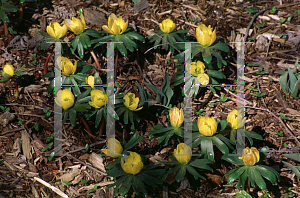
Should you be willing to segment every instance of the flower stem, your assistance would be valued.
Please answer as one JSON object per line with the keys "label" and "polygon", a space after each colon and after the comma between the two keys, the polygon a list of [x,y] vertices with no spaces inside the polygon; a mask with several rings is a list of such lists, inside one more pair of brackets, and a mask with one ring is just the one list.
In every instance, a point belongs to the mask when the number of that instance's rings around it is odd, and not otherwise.
{"label": "flower stem", "polygon": [[105,123],[106,123],[104,117],[102,117],[101,122],[99,129],[99,135],[100,139],[103,134]]}
{"label": "flower stem", "polygon": [[47,67],[50,57],[52,53],[50,51],[45,62],[44,67],[44,76],[47,72]]}
{"label": "flower stem", "polygon": [[23,3],[20,2],[20,15],[18,25],[20,24],[23,18]]}
{"label": "flower stem", "polygon": [[245,189],[247,193],[250,193],[250,180],[251,179],[247,178],[246,183],[246,189]]}
{"label": "flower stem", "polygon": [[18,87],[17,83],[15,79],[15,77],[13,77],[12,80],[14,82],[15,86],[15,94],[14,95],[16,99],[19,95]]}
{"label": "flower stem", "polygon": [[83,117],[78,113],[77,114],[77,115],[81,121],[84,125],[89,136],[90,135],[92,138],[97,139],[97,137],[93,135],[89,126]]}
{"label": "flower stem", "polygon": [[9,33],[8,31],[8,27],[6,22],[4,22],[4,29],[5,37],[7,37]]}
{"label": "flower stem", "polygon": [[101,67],[99,63],[98,59],[92,49],[90,49],[90,52],[96,64],[98,69],[101,69]]}

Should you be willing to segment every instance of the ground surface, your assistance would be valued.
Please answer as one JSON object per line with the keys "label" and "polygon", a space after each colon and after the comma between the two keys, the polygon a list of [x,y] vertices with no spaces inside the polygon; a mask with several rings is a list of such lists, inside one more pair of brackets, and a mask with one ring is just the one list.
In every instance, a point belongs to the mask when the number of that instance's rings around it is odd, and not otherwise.
{"label": "ground surface", "polygon": [[[179,29],[191,29],[189,33],[194,36],[196,27],[202,23],[217,29],[217,38],[224,38],[233,53],[226,59],[230,71],[226,82],[232,82],[236,77],[236,47],[234,43],[237,34],[244,36],[249,23],[248,37],[256,38],[255,42],[246,44],[245,51],[245,66],[246,85],[245,89],[246,111],[246,130],[256,132],[263,137],[263,141],[254,141],[254,146],[258,148],[265,146],[269,148],[265,164],[277,170],[281,179],[274,185],[269,184],[268,189],[272,197],[284,197],[292,194],[296,197],[300,197],[299,180],[291,170],[284,165],[282,161],[294,162],[283,157],[283,153],[299,152],[299,146],[295,140],[300,140],[300,100],[282,91],[279,82],[279,75],[274,71],[287,69],[287,64],[292,68],[299,57],[300,27],[300,18],[297,13],[300,8],[300,2],[295,0],[267,1],[200,1],[196,2],[180,1],[148,0],[150,7],[134,15],[134,4],[130,1],[87,1],[65,1],[29,2],[24,4],[24,20],[18,25],[19,14],[10,14],[11,25],[18,35],[25,36],[29,39],[37,37],[36,31],[44,31],[50,22],[60,22],[75,15],[79,8],[83,8],[88,27],[101,31],[101,26],[106,23],[111,12],[128,20],[131,28],[133,21],[138,30],[145,38],[149,36],[151,30],[159,30],[158,23],[167,18],[171,18]],[[0,89],[0,105],[9,109],[10,115],[15,116],[5,125],[0,125],[0,155],[2,160],[0,164],[0,197],[60,197],[42,183],[32,181],[35,176],[59,188],[69,196],[73,193],[73,197],[111,197],[113,188],[107,191],[102,190],[112,181],[99,172],[89,166],[95,166],[91,161],[91,152],[98,153],[105,145],[105,134],[101,136],[93,126],[93,121],[88,121],[93,134],[88,135],[83,124],[78,118],[73,128],[68,120],[64,125],[63,138],[63,149],[70,155],[47,161],[52,148],[45,152],[41,150],[50,143],[45,141],[53,132],[54,117],[52,112],[48,118],[42,108],[53,111],[54,100],[47,92],[48,79],[42,78],[43,67],[48,53],[54,49],[45,51],[24,47],[18,39],[14,42],[18,44],[7,48],[16,35],[12,34],[4,39],[4,25],[0,23],[1,66],[9,62],[19,69],[24,63],[30,78],[19,80],[20,96],[16,99],[13,95],[13,83],[0,84],[6,89]],[[172,55],[163,50],[152,50],[144,54],[153,45],[139,43],[139,57],[142,61],[141,65],[142,75],[135,61],[137,53],[132,53],[126,58],[119,57],[119,67],[117,80],[123,92],[133,92],[139,95],[135,82],[151,81],[157,87],[162,86],[165,70],[170,75],[172,89],[176,70]],[[231,197],[240,190],[235,189],[235,182],[229,186],[221,177],[233,166],[217,158],[213,166],[214,173],[206,173],[207,181],[200,180],[195,182],[178,184],[171,175],[164,187],[157,188],[146,197]],[[137,131],[147,137],[132,150],[144,155],[164,159],[173,152],[177,139],[172,140],[168,146],[163,146],[149,140],[147,131],[158,122],[166,126],[168,122],[164,114],[159,118],[140,112],[141,121],[133,132]],[[228,113],[236,107],[236,97],[223,89],[217,94],[212,94],[208,89],[202,89],[195,102],[193,114],[202,108],[211,116],[226,118]],[[132,135],[130,127],[117,123],[115,136],[128,141]],[[254,14],[247,11],[250,6],[263,11],[252,21]],[[249,90],[249,86],[266,93],[262,98],[255,96],[256,92]],[[87,153],[83,152],[84,148],[74,152],[74,150],[96,142],[99,144],[92,145]],[[246,66],[258,64],[264,69],[265,74],[257,74],[258,67]],[[83,60],[95,66],[94,62],[87,53]],[[254,196],[262,195],[262,191],[257,188],[251,190]],[[94,193],[86,193],[96,184],[100,187]],[[49,71],[53,71],[54,58],[50,57]],[[113,159],[104,156],[104,165],[111,163]],[[73,180],[72,185],[64,185],[61,180]],[[228,97],[227,101],[221,102],[217,99],[222,95]],[[293,17],[290,21],[280,22],[283,18],[288,18],[292,13]],[[137,197],[131,189],[126,197]],[[291,119],[285,120],[279,116],[282,112]],[[79,179],[89,179],[88,184],[81,183]],[[65,41],[72,40],[72,36],[69,32]],[[270,13],[273,6],[277,8],[276,13]],[[194,180],[188,174],[189,182]],[[283,40],[284,32],[288,37]],[[65,175],[73,171],[74,175]],[[213,103],[213,108],[206,107]],[[0,116],[5,112],[0,109]],[[29,64],[36,59],[35,64]],[[256,26],[263,24],[263,28]],[[73,181],[75,176],[78,182]],[[36,58],[31,57],[36,53]]]}

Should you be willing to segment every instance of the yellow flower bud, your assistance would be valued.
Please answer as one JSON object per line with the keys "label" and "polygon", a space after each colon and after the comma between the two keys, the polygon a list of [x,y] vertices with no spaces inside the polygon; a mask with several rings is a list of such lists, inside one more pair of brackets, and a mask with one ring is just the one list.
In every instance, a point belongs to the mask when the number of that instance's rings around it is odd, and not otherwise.
{"label": "yellow flower bud", "polygon": [[169,33],[173,31],[176,27],[175,23],[170,19],[166,19],[162,21],[163,22],[159,24],[161,31],[163,31],[165,33]]}
{"label": "yellow flower bud", "polygon": [[93,107],[97,108],[101,108],[101,107],[106,105],[107,103],[107,94],[104,94],[103,91],[95,89],[93,91],[92,89],[90,93],[91,95],[91,101],[89,101],[89,104]]}
{"label": "yellow flower bud", "polygon": [[108,20],[108,27],[107,25],[103,25],[102,28],[105,32],[115,35],[119,35],[125,32],[128,26],[128,19],[126,23],[125,22],[122,18],[123,17],[116,17],[116,15],[112,13],[109,17]]}
{"label": "yellow flower bud", "polygon": [[208,47],[213,44],[216,39],[216,28],[212,33],[211,28],[210,24],[207,28],[203,23],[196,28],[196,38],[199,43],[205,48]]}
{"label": "yellow flower bud", "polygon": [[101,149],[102,152],[110,156],[115,158],[119,156],[116,155],[119,155],[123,153],[123,149],[122,146],[118,140],[114,138],[110,138],[109,140],[108,138],[108,149]]}
{"label": "yellow flower bud", "polygon": [[178,129],[182,124],[184,120],[184,114],[183,109],[180,109],[180,110],[176,107],[174,107],[170,109],[169,114],[171,125],[172,125],[174,129]]}
{"label": "yellow flower bud", "polygon": [[124,157],[121,158],[121,166],[123,170],[127,173],[135,175],[139,173],[142,170],[143,166],[144,166],[141,158],[140,155],[135,152],[131,152],[129,156],[127,157],[126,158],[124,163]]}
{"label": "yellow flower bud", "polygon": [[183,143],[181,143],[177,145],[177,149],[174,149],[174,155],[178,162],[180,162],[182,164],[188,164],[188,163],[190,160],[192,155],[192,151],[190,147]]}
{"label": "yellow flower bud", "polygon": [[68,29],[66,25],[60,26],[61,25],[57,22],[55,22],[52,24],[50,23],[48,27],[47,25],[47,30],[46,28],[48,34],[53,37],[57,39],[58,39],[66,35]]}
{"label": "yellow flower bud", "polygon": [[14,74],[14,67],[12,65],[8,64],[6,64],[3,69],[3,72],[7,74],[12,77]]}
{"label": "yellow flower bud", "polygon": [[235,110],[237,109],[233,110],[228,114],[227,119],[227,121],[228,125],[232,128],[230,129],[235,129],[240,128],[244,126],[245,119],[246,118],[242,119],[242,115],[238,114],[237,110]]}
{"label": "yellow flower bud", "polygon": [[73,16],[71,21],[70,19],[65,19],[64,22],[69,30],[73,32],[73,33],[77,35],[82,33],[85,29],[86,28],[86,24],[85,19],[83,14],[81,12],[80,17],[81,20],[80,20],[74,17]]}
{"label": "yellow flower bud", "polygon": [[212,136],[216,133],[217,129],[217,125],[218,125],[215,119],[216,118],[211,117],[211,118],[209,117],[205,118],[202,116],[201,115],[198,119],[197,125],[199,129],[199,132],[203,135],[208,136]]}
{"label": "yellow flower bud", "polygon": [[200,73],[197,77],[198,81],[201,85],[207,85],[209,82],[209,76],[205,73],[201,74]]}
{"label": "yellow flower bud", "polygon": [[122,98],[125,100],[124,104],[129,110],[134,111],[138,111],[142,109],[144,107],[141,107],[137,109],[139,102],[139,98],[136,98],[134,93],[129,93],[129,92]]}
{"label": "yellow flower bud", "polygon": [[94,88],[94,76],[88,76],[90,77],[86,78],[86,83],[92,87],[90,88]]}
{"label": "yellow flower bud", "polygon": [[251,149],[248,148],[250,147],[246,147],[242,152],[241,157],[238,158],[241,159],[242,159],[245,165],[251,166],[258,162],[260,158],[259,153],[259,152],[255,147],[251,147]]}
{"label": "yellow flower bud", "polygon": [[55,103],[56,101],[57,105],[62,106],[63,109],[66,110],[73,106],[74,104],[74,102],[75,98],[73,94],[70,90],[66,89],[62,89],[64,90],[59,90],[57,93],[57,97],[55,99]]}
{"label": "yellow flower bud", "polygon": [[72,63],[68,58],[61,56],[61,66],[62,74],[66,76],[70,76],[68,75],[73,74],[76,72],[77,66],[77,62],[75,59],[74,66]]}

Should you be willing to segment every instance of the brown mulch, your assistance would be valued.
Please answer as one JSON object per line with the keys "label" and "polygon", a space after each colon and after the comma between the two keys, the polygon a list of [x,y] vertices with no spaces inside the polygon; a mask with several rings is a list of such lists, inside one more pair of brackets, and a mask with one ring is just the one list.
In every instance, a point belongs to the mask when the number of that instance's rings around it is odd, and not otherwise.
{"label": "brown mulch", "polygon": [[[236,71],[236,47],[234,42],[238,34],[245,35],[248,26],[254,15],[247,11],[250,6],[260,10],[265,9],[251,24],[247,37],[256,38],[256,41],[245,45],[245,98],[250,104],[246,104],[245,112],[247,117],[246,130],[256,132],[264,137],[264,141],[255,141],[254,146],[258,148],[265,146],[269,148],[265,163],[279,172],[281,178],[274,186],[267,184],[272,197],[284,197],[291,194],[300,195],[299,180],[291,170],[281,162],[286,161],[296,165],[296,163],[283,157],[284,153],[299,152],[299,146],[295,140],[300,140],[300,103],[299,96],[295,99],[282,91],[279,82],[279,75],[274,71],[287,69],[287,63],[291,69],[299,56],[300,42],[300,18],[297,13],[300,8],[300,2],[295,0],[283,0],[279,2],[269,1],[254,2],[241,0],[237,1],[181,1],[148,0],[150,6],[134,15],[134,4],[130,1],[115,0],[111,1],[68,1],[25,2],[24,21],[17,27],[18,14],[10,13],[11,25],[21,36],[34,37],[37,31],[44,31],[49,23],[56,21],[60,22],[74,15],[82,7],[86,14],[87,27],[101,31],[101,26],[107,23],[108,16],[113,13],[129,21],[131,28],[133,21],[140,34],[147,38],[151,31],[159,29],[158,23],[167,18],[174,20],[178,29],[192,29],[188,32],[194,37],[196,27],[202,23],[217,29],[217,37],[225,39],[232,52],[227,58],[229,71]],[[83,125],[78,118],[73,128],[68,120],[64,125],[63,136],[63,152],[70,156],[56,157],[49,162],[48,158],[52,148],[45,152],[41,151],[53,140],[46,141],[53,132],[54,117],[52,112],[48,118],[43,111],[44,108],[53,112],[54,100],[46,90],[50,80],[42,78],[44,63],[50,50],[46,51],[32,49],[6,48],[15,37],[12,32],[8,38],[4,38],[4,26],[0,21],[0,54],[0,64],[12,63],[18,69],[25,63],[26,67],[23,71],[28,73],[29,77],[20,82],[21,95],[16,99],[13,95],[13,83],[0,84],[6,89],[0,89],[0,106],[10,107],[7,122],[2,122],[1,116],[5,113],[0,109],[0,197],[60,197],[56,193],[39,180],[46,182],[51,186],[58,188],[68,196],[79,197],[111,197],[114,189],[104,190],[112,181],[102,173],[114,159],[106,157],[96,159],[92,157],[105,147],[105,136],[93,128],[93,121],[88,122],[97,140],[88,135]],[[136,61],[136,52],[130,54],[125,58],[120,56],[117,80],[123,92],[134,92],[139,97],[139,91],[135,83],[142,84],[149,81],[160,89],[164,80],[164,73],[168,71],[171,81],[171,87],[174,91],[174,75],[177,71],[173,55],[161,49],[152,50],[144,54],[153,44],[138,42],[140,65]],[[188,174],[187,188],[179,189],[181,184],[175,181],[175,175],[170,175],[164,184],[167,188],[167,197],[232,197],[240,190],[235,188],[236,181],[230,185],[222,177],[232,166],[220,160],[221,154],[217,152],[213,173],[206,173],[207,181],[200,180],[194,183],[193,177]],[[133,150],[150,158],[166,160],[171,155],[176,144],[163,146],[149,140],[147,131],[157,123],[167,125],[166,115],[162,114],[159,119],[154,115],[137,112],[142,120],[133,132],[137,131],[146,137]],[[194,113],[202,108],[211,116],[226,118],[228,113],[236,107],[236,98],[223,89],[219,94],[212,94],[208,89],[202,89],[195,100]],[[116,136],[127,141],[131,138],[132,131],[130,127],[117,122],[116,127]],[[148,196],[136,196],[131,189],[126,197],[163,197],[163,186]],[[255,96],[255,92],[248,90],[249,86],[266,93],[263,99]],[[246,66],[250,64],[258,64],[264,68],[265,74],[257,75],[258,67]],[[54,58],[50,58],[48,69],[53,72]],[[83,60],[95,66],[94,62],[87,54]],[[292,13],[293,17],[289,22],[279,23],[282,18],[288,18]],[[222,95],[228,97],[227,102],[221,102],[217,99]],[[87,193],[95,184],[99,185],[95,192]],[[227,78],[228,82],[237,78],[234,73]],[[263,194],[257,187],[252,191],[258,195]],[[279,114],[283,113],[291,119],[283,120]],[[72,185],[63,184],[62,180],[72,181]],[[73,36],[69,32],[65,41],[71,40]],[[37,56],[35,65],[28,64],[34,61],[33,54]],[[90,145],[88,152],[83,152],[86,144]],[[270,13],[273,6],[277,8],[276,13]],[[178,97],[178,104],[183,101],[183,97]],[[153,90],[143,87],[155,96]],[[141,76],[140,69],[145,73],[146,77]],[[86,185],[80,179],[89,180]],[[283,33],[287,34],[287,39],[282,38]],[[213,102],[213,108],[206,107]],[[256,26],[263,24],[263,28]],[[273,115],[266,110],[272,111]],[[180,91],[180,87],[175,87]]]}

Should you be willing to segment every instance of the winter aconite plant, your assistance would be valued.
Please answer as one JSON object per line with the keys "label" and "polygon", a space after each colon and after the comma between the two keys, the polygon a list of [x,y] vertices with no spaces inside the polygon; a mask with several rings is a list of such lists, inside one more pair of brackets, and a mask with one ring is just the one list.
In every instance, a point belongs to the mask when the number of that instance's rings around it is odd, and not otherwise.
{"label": "winter aconite plant", "polygon": [[[176,166],[169,170],[165,173],[162,179],[165,180],[169,174],[171,174],[177,171],[178,170],[177,175],[176,173],[175,179],[178,183],[179,182],[183,179],[186,174],[186,171],[193,175],[195,180],[199,178],[206,180],[204,176],[200,175],[198,171],[204,170],[208,170],[213,171],[208,164],[212,164],[213,162],[207,159],[196,159],[199,157],[192,157],[192,151],[190,147],[183,143],[179,143],[181,144],[178,144],[176,149],[174,149],[174,152],[172,156],[168,157],[174,161],[170,162],[160,162],[166,165]],[[165,166],[168,167],[170,166]]]}
{"label": "winter aconite plant", "polygon": [[238,178],[238,183],[236,184],[236,188],[240,188],[242,185],[242,189],[249,189],[251,183],[251,186],[257,185],[261,190],[266,190],[267,186],[263,178],[269,180],[272,184],[276,182],[279,178],[278,173],[274,169],[264,165],[256,165],[264,159],[266,152],[266,148],[261,149],[260,153],[255,147],[247,147],[242,151],[241,156],[233,155],[223,155],[222,159],[239,166],[238,168],[235,168],[227,172],[225,175],[229,175],[227,181],[229,184],[233,183]]}

